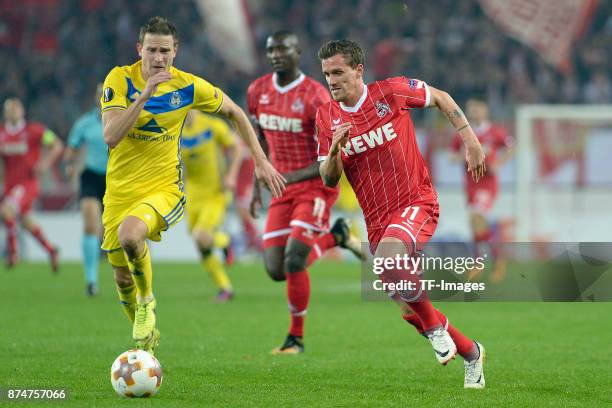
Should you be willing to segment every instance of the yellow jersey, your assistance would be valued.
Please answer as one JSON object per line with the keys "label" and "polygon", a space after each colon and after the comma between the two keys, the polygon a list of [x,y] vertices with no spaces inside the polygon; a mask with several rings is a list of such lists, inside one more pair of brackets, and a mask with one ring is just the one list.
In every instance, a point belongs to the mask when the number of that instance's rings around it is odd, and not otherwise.
{"label": "yellow jersey", "polygon": [[185,170],[185,177],[187,194],[190,199],[194,197],[208,197],[223,192],[223,177],[226,170],[226,166],[223,149],[237,144],[235,138],[228,124],[222,119],[198,112],[193,117],[190,123],[184,125],[181,138],[181,153]]}
{"label": "yellow jersey", "polygon": [[[181,130],[186,116],[190,108],[208,112],[217,112],[222,105],[223,97],[221,91],[203,79],[192,74],[171,67],[169,71],[172,75],[172,79],[159,85],[155,93],[145,104],[134,126],[115,148],[110,149],[106,180],[105,206],[132,202],[153,192],[164,190],[174,191],[183,189],[182,172],[179,147]],[[115,67],[105,79],[101,101],[101,112],[113,109],[126,109],[132,103],[145,87],[146,83],[141,74],[141,61],[129,66]]]}

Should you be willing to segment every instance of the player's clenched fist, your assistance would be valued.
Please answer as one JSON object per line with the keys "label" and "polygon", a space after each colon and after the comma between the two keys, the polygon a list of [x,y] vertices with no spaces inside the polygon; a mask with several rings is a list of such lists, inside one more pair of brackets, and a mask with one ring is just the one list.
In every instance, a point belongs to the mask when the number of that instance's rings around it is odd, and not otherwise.
{"label": "player's clenched fist", "polygon": [[334,156],[337,155],[340,150],[347,144],[349,136],[349,131],[352,126],[350,123],[343,123],[338,126],[334,132],[332,137],[332,141],[330,149],[330,154]]}
{"label": "player's clenched fist", "polygon": [[158,85],[164,82],[168,81],[172,78],[172,74],[167,71],[163,71],[155,74],[149,77],[146,83],[146,85],[142,93],[142,98],[149,99],[154,94],[156,90]]}

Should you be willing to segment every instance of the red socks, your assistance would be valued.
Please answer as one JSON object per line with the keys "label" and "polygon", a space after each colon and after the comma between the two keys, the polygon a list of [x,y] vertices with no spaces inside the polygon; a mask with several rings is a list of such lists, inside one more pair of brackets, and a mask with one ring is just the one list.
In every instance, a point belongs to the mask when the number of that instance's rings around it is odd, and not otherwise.
{"label": "red socks", "polygon": [[40,227],[36,226],[32,229],[31,233],[41,245],[50,253],[54,250],[54,248],[45,237]]}
{"label": "red socks", "polygon": [[438,315],[436,310],[433,306],[431,302],[427,297],[426,292],[422,292],[419,300],[414,302],[407,302],[408,305],[414,312],[418,317],[420,321],[423,332],[426,332],[433,329],[437,327],[443,326],[442,322]]}
{"label": "red socks", "polygon": [[9,220],[5,220],[5,224],[7,231],[7,246],[8,258],[12,260],[16,259],[17,253],[17,230],[16,221],[13,219]]}
{"label": "red socks", "polygon": [[289,334],[298,337],[303,337],[304,333],[304,322],[310,295],[310,282],[307,270],[293,273],[287,273],[287,290],[288,300],[291,317],[291,323],[289,331]]}
{"label": "red socks", "polygon": [[[446,329],[456,345],[458,353],[464,358],[469,361],[473,360],[474,358],[478,358],[478,351],[475,347],[475,343],[472,340],[468,338],[456,328],[449,323],[445,315],[438,310],[434,309],[440,321]],[[414,326],[419,333],[423,334],[424,332],[418,316],[414,314],[402,315],[404,320]],[[474,352],[477,355],[474,357]]]}
{"label": "red socks", "polygon": [[311,265],[315,261],[324,254],[327,250],[336,246],[336,242],[334,237],[332,233],[328,232],[318,237],[314,243],[310,252],[307,262],[307,267]]}

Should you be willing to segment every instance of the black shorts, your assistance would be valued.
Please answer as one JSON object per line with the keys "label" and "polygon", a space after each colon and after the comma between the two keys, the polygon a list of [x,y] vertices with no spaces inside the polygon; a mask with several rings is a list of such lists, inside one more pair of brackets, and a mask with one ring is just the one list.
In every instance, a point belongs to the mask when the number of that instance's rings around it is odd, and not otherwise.
{"label": "black shorts", "polygon": [[106,184],[105,180],[106,176],[105,174],[99,174],[88,169],[86,169],[81,173],[80,180],[80,186],[79,199],[87,197],[92,197],[97,199],[102,202],[105,192]]}

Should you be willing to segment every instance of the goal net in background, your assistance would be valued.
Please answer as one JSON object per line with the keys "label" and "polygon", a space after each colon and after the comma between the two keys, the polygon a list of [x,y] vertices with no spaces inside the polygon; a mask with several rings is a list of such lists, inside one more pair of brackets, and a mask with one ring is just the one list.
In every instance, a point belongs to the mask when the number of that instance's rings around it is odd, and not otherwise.
{"label": "goal net in background", "polygon": [[603,242],[612,240],[612,106],[604,105],[524,105],[518,107],[516,116],[515,185],[515,220],[517,242]]}

